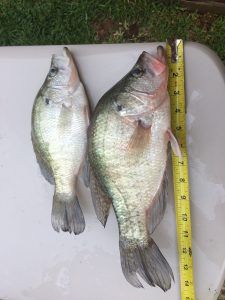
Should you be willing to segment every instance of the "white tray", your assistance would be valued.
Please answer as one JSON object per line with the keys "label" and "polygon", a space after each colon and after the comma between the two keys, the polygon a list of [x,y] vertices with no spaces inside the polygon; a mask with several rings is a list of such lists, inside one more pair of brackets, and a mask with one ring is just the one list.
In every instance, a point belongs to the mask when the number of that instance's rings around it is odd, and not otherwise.
{"label": "white tray", "polygon": [[[57,233],[52,230],[50,218],[53,192],[53,187],[46,182],[40,173],[31,144],[30,133],[31,128],[30,123],[32,105],[37,92],[42,84],[48,71],[52,53],[60,53],[62,46],[37,47],[0,47],[0,196],[0,298],[16,300],[62,300],[125,300],[144,300],[155,299],[176,300],[180,299],[177,249],[174,207],[172,194],[163,220],[154,233],[154,238],[173,269],[175,276],[175,285],[166,293],[159,289],[145,285],[145,289],[136,289],[127,283],[121,271],[118,244],[118,231],[114,213],[111,213],[105,230],[95,217],[89,191],[84,188],[82,181],[80,185],[81,203],[85,216],[87,225],[84,233],[76,237],[67,233]],[[213,52],[204,46],[196,43],[185,43],[188,142],[193,232],[193,249],[197,300],[209,300],[216,299],[224,279],[225,255],[225,121],[225,84],[224,80],[225,70],[223,64]],[[149,44],[93,45],[68,46],[75,56],[84,83],[93,106],[97,103],[100,97],[131,68],[142,50],[155,51],[158,42]]]}

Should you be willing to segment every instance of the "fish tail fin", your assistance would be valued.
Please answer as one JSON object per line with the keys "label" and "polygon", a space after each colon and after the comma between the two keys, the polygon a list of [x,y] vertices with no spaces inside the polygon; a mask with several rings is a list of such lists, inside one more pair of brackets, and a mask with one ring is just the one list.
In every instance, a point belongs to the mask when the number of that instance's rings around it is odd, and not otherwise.
{"label": "fish tail fin", "polygon": [[138,288],[143,287],[137,275],[138,274],[151,286],[159,286],[163,291],[167,291],[171,286],[171,277],[174,281],[173,273],[171,268],[156,244],[152,238],[149,238],[148,242],[144,244],[140,245],[135,244],[124,241],[120,239],[120,252],[122,269],[125,277],[130,284]]}
{"label": "fish tail fin", "polygon": [[55,231],[59,232],[60,230],[71,233],[73,232],[75,235],[79,234],[83,232],[85,228],[85,222],[83,214],[76,195],[69,196],[66,194],[55,193],[53,199],[52,213],[51,217],[52,225]]}

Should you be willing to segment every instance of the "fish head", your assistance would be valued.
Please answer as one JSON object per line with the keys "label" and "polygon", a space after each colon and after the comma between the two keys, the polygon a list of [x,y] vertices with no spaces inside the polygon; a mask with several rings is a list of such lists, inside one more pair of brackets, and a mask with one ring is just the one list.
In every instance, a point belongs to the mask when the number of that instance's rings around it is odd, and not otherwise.
{"label": "fish head", "polygon": [[67,88],[67,89],[72,91],[75,90],[79,83],[80,82],[78,72],[72,56],[70,52],[67,47],[63,47],[62,55],[59,55],[53,54],[52,57],[50,69],[47,76],[46,80],[45,85],[47,88],[58,89],[58,90]]}
{"label": "fish head", "polygon": [[[147,95],[154,95],[156,91],[160,88],[161,84],[167,82],[167,69],[165,52],[163,46],[158,46],[157,50],[157,54],[154,56],[145,51],[140,55],[136,63],[132,69],[129,74],[129,81],[130,89],[136,91],[140,92]],[[164,90],[166,89],[164,86]]]}
{"label": "fish head", "polygon": [[[168,70],[166,63],[166,57],[164,48],[160,45],[157,49],[157,53],[155,56],[144,51],[139,57],[136,63],[129,73],[122,79],[123,87],[126,93],[122,93],[114,102],[114,104],[119,115],[124,116],[130,116],[137,120],[140,115],[151,112],[160,106],[160,105],[165,98],[167,94],[167,90]],[[129,97],[124,95],[129,93]]]}

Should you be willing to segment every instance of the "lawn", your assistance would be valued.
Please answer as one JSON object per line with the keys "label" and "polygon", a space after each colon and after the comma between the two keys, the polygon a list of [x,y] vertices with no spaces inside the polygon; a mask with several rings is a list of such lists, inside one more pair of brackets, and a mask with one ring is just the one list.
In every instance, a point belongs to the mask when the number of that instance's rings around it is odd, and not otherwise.
{"label": "lawn", "polygon": [[28,45],[101,43],[113,43],[155,41],[163,41],[168,38],[175,37],[183,38],[185,40],[197,41],[206,45],[215,50],[225,63],[225,16],[210,14],[199,14],[195,12],[190,12],[180,6],[179,1],[122,0],[53,0],[49,1],[43,0],[0,0],[0,45]]}

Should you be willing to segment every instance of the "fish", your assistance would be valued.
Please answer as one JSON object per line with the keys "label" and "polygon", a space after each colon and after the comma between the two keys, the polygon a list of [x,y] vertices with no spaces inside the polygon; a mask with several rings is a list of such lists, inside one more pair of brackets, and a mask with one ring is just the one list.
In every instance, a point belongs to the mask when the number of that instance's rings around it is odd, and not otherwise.
{"label": "fish", "polygon": [[78,177],[82,172],[85,159],[87,143],[87,129],[89,125],[89,105],[87,96],[83,85],[80,80],[76,66],[71,53],[67,47],[64,47],[61,55],[52,54],[50,69],[45,80],[34,101],[32,112],[32,124],[31,137],[34,151],[42,173],[46,180],[55,186],[51,217],[51,222],[55,231],[59,232],[60,230],[78,235],[83,232],[85,228],[85,221],[83,213],[81,209],[77,195],[77,181]]}
{"label": "fish", "polygon": [[88,131],[88,160],[90,171],[90,187],[95,211],[100,222],[105,227],[112,203],[119,229],[119,242],[122,271],[127,281],[136,288],[143,287],[138,275],[150,286],[157,286],[166,292],[171,286],[171,282],[174,278],[172,269],[151,236],[163,217],[165,211],[167,199],[167,175],[168,147],[169,141],[175,154],[181,156],[179,144],[171,131],[170,116],[170,101],[167,89],[168,71],[165,51],[162,46],[158,46],[155,55],[144,51],[139,57],[132,69],[118,82],[102,96],[94,110]]}

